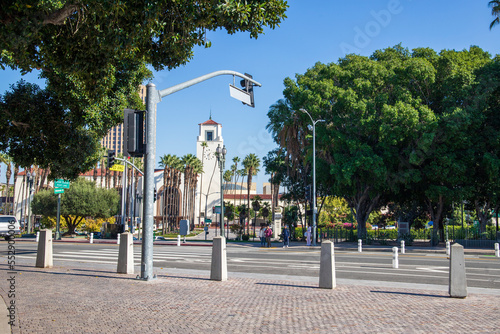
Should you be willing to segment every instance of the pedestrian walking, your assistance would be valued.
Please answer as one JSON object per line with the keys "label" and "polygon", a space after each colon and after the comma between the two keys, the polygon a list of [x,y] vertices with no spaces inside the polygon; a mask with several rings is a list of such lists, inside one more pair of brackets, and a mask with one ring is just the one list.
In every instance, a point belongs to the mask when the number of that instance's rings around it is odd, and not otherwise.
{"label": "pedestrian walking", "polygon": [[271,247],[271,243],[272,231],[270,227],[268,225],[265,231],[265,238],[267,243],[267,247]]}
{"label": "pedestrian walking", "polygon": [[311,246],[312,229],[310,225],[309,225],[307,230],[306,233],[307,246]]}
{"label": "pedestrian walking", "polygon": [[282,233],[283,239],[284,245],[283,243],[283,248],[288,248],[289,246],[290,232],[286,225],[285,225]]}
{"label": "pedestrian walking", "polygon": [[265,231],[266,230],[264,225],[261,225],[260,232],[259,230],[259,235],[261,243],[261,247],[265,247],[266,240]]}

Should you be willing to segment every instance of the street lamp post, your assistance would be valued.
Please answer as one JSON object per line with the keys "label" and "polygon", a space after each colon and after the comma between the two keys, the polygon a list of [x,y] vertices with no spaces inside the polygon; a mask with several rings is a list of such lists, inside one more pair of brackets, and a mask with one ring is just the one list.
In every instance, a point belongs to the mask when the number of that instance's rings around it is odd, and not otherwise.
{"label": "street lamp post", "polygon": [[28,184],[29,188],[28,208],[28,233],[31,233],[32,229],[31,216],[31,200],[33,188],[33,184],[35,176],[36,176],[35,173],[31,173],[29,170],[27,173]]}
{"label": "street lamp post", "polygon": [[317,226],[316,217],[317,213],[316,200],[316,168],[315,157],[316,153],[315,144],[315,127],[318,122],[324,122],[324,120],[320,119],[314,121],[312,117],[309,113],[308,111],[301,107],[300,111],[305,113],[308,115],[312,122],[313,126],[313,245],[316,246]]}
{"label": "street lamp post", "polygon": [[220,171],[220,184],[221,188],[220,193],[221,200],[220,223],[220,234],[223,238],[225,236],[224,233],[225,229],[224,228],[224,196],[223,187],[224,183],[223,182],[223,173],[225,162],[225,156],[227,152],[225,145],[221,148],[219,144],[216,150],[218,163],[219,163]]}
{"label": "street lamp post", "polygon": [[[154,279],[156,275],[153,274],[153,214],[154,169],[156,150],[156,125],[155,121],[156,109],[157,104],[165,97],[179,91],[217,76],[224,75],[228,75],[237,76],[245,80],[246,86],[250,87],[257,86],[261,86],[261,84],[246,75],[230,70],[222,70],[207,74],[174,86],[159,91],[154,84],[150,83],[146,86],[147,90],[146,99],[146,119],[145,117],[146,139],[145,141],[146,147],[144,158],[144,169],[143,212],[144,236],[142,244],[141,269],[140,279],[147,280]],[[253,91],[235,93],[232,88],[232,96],[236,97],[246,104],[253,106]]]}

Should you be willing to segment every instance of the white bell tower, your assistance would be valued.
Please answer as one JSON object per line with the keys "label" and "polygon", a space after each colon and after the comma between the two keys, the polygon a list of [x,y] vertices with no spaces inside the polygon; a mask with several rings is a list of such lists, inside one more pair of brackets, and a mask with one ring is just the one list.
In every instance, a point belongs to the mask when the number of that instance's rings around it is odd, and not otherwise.
{"label": "white bell tower", "polygon": [[[197,194],[195,206],[195,224],[202,224],[205,218],[211,219],[214,224],[220,219],[218,214],[213,213],[213,207],[220,205],[220,168],[215,153],[218,146],[223,147],[222,129],[222,125],[212,120],[210,115],[210,119],[205,122],[199,124],[199,133],[196,144],[196,155],[203,164],[203,173],[199,179],[197,189]],[[201,204],[201,217],[200,214],[200,202]],[[202,143],[206,143],[205,147]]]}

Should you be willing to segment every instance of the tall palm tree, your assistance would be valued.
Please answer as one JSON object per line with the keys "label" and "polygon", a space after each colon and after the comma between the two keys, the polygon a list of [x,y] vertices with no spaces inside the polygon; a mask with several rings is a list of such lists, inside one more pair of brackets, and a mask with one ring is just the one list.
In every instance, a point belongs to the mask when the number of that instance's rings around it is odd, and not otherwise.
{"label": "tall palm tree", "polygon": [[[15,193],[17,178],[19,172],[19,168],[20,168],[19,164],[15,163],[14,174],[14,181],[13,185],[14,189],[14,193]],[[12,214],[16,214],[15,213],[17,209],[17,202],[14,197],[14,200],[12,210]],[[15,197],[15,194],[14,195]]]}
{"label": "tall palm tree", "polygon": [[232,179],[232,176],[233,174],[231,170],[227,170],[224,172],[223,179],[225,182],[225,184],[223,188],[225,194],[227,194],[227,191],[229,187],[230,183]]}
{"label": "tall palm tree", "polygon": [[496,25],[500,23],[500,0],[493,0],[488,2],[490,3],[488,4],[492,9],[492,16],[496,17],[495,18],[491,23],[490,26],[490,30]]}
{"label": "tall palm tree", "polygon": [[191,195],[190,203],[192,203],[190,213],[190,220],[192,228],[193,229],[194,229],[195,207],[196,192],[197,188],[198,180],[198,175],[203,175],[203,166],[201,161],[197,158],[193,161],[193,162],[191,166],[192,168],[191,179],[191,186],[190,197]]}
{"label": "tall palm tree", "polygon": [[184,183],[183,206],[183,215],[187,220],[189,213],[189,192],[191,185],[193,169],[192,165],[194,164],[194,161],[198,159],[197,157],[192,154],[187,154],[180,159],[184,165]]}
{"label": "tall palm tree", "polygon": [[[260,160],[255,154],[251,153],[247,155],[243,161],[243,165],[247,173],[247,207],[250,208],[250,192],[252,180],[252,177],[258,173],[259,171],[260,164]],[[247,230],[249,235],[249,224]]]}
{"label": "tall palm tree", "polygon": [[237,175],[238,177],[237,171],[238,163],[240,162],[240,158],[236,156],[232,159],[232,160],[234,164],[231,166],[231,170],[233,174],[234,177],[233,194],[235,194],[236,189],[236,185]]}
{"label": "tall palm tree", "polygon": [[175,194],[178,186],[177,183],[178,175],[182,166],[181,160],[176,155],[172,155],[168,154],[160,157],[160,167],[164,167],[164,177],[163,198],[162,196],[163,204],[163,209],[162,213],[163,221],[163,232],[166,233],[166,225],[169,224],[169,230],[173,228],[172,224],[175,220],[174,214],[177,210],[176,209],[177,206]]}
{"label": "tall palm tree", "polygon": [[243,182],[245,176],[247,176],[247,172],[244,168],[238,171],[237,170],[237,174],[241,177],[240,192],[239,201],[239,205],[241,205],[242,200]]}
{"label": "tall palm tree", "polygon": [[[202,173],[200,177],[200,185],[199,204],[199,216],[201,219],[202,206],[201,208],[203,189],[203,173]],[[202,170],[203,172],[204,161],[204,155],[205,149],[208,145],[206,141],[205,141],[200,144],[202,148],[202,158],[201,162]]]}
{"label": "tall palm tree", "polygon": [[12,163],[11,165],[12,159],[8,155],[4,153],[0,153],[0,162],[4,163],[7,167],[6,172],[6,187],[7,191],[6,196],[6,202],[4,208],[4,212],[8,212],[9,202],[10,187],[9,187],[11,175],[12,175]]}

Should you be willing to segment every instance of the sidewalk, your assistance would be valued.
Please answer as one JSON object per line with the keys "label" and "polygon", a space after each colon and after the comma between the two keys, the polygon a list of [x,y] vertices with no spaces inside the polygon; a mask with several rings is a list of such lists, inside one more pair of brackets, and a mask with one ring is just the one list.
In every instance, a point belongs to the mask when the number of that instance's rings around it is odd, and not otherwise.
{"label": "sidewalk", "polygon": [[[336,290],[318,289],[316,280],[296,277],[292,280],[274,279],[269,275],[261,277],[247,274],[238,275],[229,273],[229,280],[224,282],[209,281],[209,272],[193,272],[155,268],[158,274],[158,279],[147,282],[136,280],[134,275],[117,274],[112,270],[79,268],[74,266],[59,266],[49,269],[40,269],[29,263],[20,263],[16,268],[16,325],[11,329],[13,333],[227,333],[235,331],[245,333],[494,333],[500,333],[500,295],[491,295],[470,293],[466,299],[449,299],[445,286],[433,289],[404,288],[388,284],[358,285],[338,280]],[[4,301],[9,301],[6,293],[8,286],[6,280],[0,280],[0,293]],[[8,268],[2,264],[0,270],[4,276]]]}

